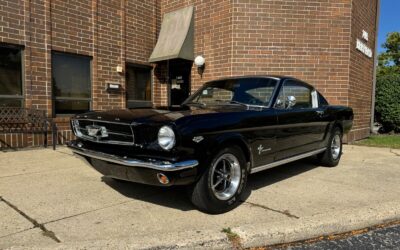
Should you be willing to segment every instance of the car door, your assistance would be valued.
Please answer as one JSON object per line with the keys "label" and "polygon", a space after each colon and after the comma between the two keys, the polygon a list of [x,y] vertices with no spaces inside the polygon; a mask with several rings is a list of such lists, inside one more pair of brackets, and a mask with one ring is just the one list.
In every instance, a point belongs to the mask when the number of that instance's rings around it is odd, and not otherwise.
{"label": "car door", "polygon": [[[295,80],[290,79],[285,81],[282,85],[275,104],[274,107],[276,112],[278,123],[276,133],[277,131],[276,146],[278,151],[275,156],[275,160],[279,160],[318,149],[324,136],[327,124],[327,122],[323,121],[324,113],[323,109],[319,109],[317,91],[311,86],[305,83]],[[288,99],[294,97],[295,102],[292,106],[290,105]]]}

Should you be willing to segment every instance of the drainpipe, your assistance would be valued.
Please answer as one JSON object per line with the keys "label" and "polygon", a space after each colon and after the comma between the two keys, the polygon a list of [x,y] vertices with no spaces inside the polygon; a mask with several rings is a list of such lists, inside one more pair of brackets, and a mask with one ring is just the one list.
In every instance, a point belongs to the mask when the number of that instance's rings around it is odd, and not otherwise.
{"label": "drainpipe", "polygon": [[380,0],[377,0],[376,11],[377,11],[376,15],[375,26],[375,49],[374,58],[373,77],[373,81],[372,96],[371,101],[372,99],[371,106],[371,113],[370,130],[371,134],[373,132],[374,120],[375,112],[374,107],[375,109],[375,103],[376,83],[377,66],[378,62],[378,34],[379,28],[380,8]]}

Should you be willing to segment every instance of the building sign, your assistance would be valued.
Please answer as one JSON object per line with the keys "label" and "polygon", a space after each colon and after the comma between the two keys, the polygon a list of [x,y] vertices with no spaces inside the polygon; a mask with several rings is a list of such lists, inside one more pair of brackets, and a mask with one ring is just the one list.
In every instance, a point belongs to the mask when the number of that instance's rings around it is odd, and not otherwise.
{"label": "building sign", "polygon": [[367,33],[364,29],[362,32],[362,38],[366,41],[368,41],[368,31]]}
{"label": "building sign", "polygon": [[[370,58],[372,58],[372,51],[364,42],[359,39],[357,39],[356,44],[356,49],[358,50]],[[362,39],[366,41],[368,41],[368,31],[367,33],[364,29],[362,32]]]}

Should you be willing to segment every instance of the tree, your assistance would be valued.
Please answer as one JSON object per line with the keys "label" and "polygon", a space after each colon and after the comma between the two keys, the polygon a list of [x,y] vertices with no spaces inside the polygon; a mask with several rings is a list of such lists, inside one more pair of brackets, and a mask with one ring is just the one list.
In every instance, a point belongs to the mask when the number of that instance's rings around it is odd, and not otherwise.
{"label": "tree", "polygon": [[382,124],[383,132],[392,132],[390,131],[400,132],[400,74],[390,74],[377,77],[376,98],[375,108],[377,121]]}
{"label": "tree", "polygon": [[386,42],[381,46],[386,50],[378,56],[378,61],[376,91],[376,102],[375,104],[376,120],[383,125],[383,131],[387,132],[394,131],[400,132],[400,32],[392,32],[387,35]]}
{"label": "tree", "polygon": [[400,74],[400,32],[392,32],[387,35],[386,41],[382,46],[385,50],[385,52],[381,53],[378,57],[378,76],[381,75],[396,74]]}

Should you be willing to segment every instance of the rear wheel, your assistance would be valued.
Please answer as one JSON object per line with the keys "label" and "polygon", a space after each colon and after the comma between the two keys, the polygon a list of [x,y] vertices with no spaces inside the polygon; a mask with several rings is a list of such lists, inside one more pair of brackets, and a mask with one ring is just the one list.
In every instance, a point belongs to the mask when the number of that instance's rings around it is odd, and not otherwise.
{"label": "rear wheel", "polygon": [[218,152],[212,160],[210,165],[198,182],[195,184],[190,193],[192,203],[200,209],[205,212],[214,214],[226,212],[232,209],[237,205],[246,183],[247,178],[246,161],[242,151],[239,147],[229,147]]}
{"label": "rear wheel", "polygon": [[341,129],[337,127],[335,127],[332,131],[332,132],[328,141],[327,147],[326,151],[325,151],[317,156],[320,164],[324,166],[332,167],[337,166],[340,160],[342,153],[342,137],[343,135]]}

